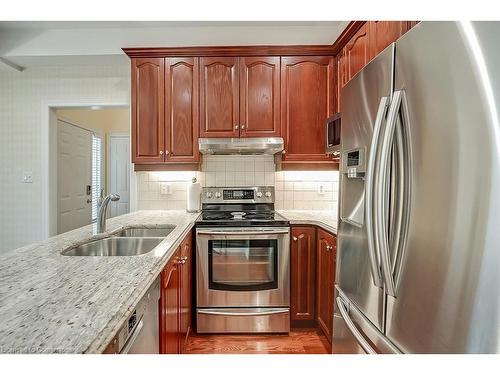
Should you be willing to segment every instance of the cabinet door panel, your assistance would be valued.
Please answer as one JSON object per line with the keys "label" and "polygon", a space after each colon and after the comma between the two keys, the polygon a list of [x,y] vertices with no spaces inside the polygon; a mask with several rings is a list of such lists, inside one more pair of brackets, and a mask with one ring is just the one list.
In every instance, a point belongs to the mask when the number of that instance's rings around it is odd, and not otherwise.
{"label": "cabinet door panel", "polygon": [[298,162],[327,161],[332,161],[325,153],[325,120],[333,114],[334,79],[333,75],[334,69],[334,58],[326,56],[317,57],[305,56],[303,57],[283,57],[281,63],[281,79],[282,135],[285,141],[285,154],[282,161]]}
{"label": "cabinet door panel", "polygon": [[162,273],[160,303],[160,352],[163,354],[175,354],[179,353],[179,289],[180,285],[179,274],[179,265],[176,259],[179,252],[177,251]]}
{"label": "cabinet door panel", "polygon": [[189,233],[181,244],[181,258],[184,262],[181,267],[181,280],[180,303],[180,348],[182,353],[190,330],[191,321],[192,303],[192,240],[191,233]]}
{"label": "cabinet door panel", "polygon": [[166,144],[167,148],[166,159],[167,162],[195,162],[199,160],[198,141],[199,119],[199,73],[198,58],[166,58],[165,65],[166,108],[165,112],[166,136]]}
{"label": "cabinet door panel", "polygon": [[240,134],[244,137],[260,137],[279,136],[280,132],[280,57],[241,57],[239,62],[240,68],[240,126],[242,126]]}
{"label": "cabinet door panel", "polygon": [[160,58],[138,58],[132,60],[132,162],[137,163],[159,163],[164,161],[164,157],[163,153],[164,147],[164,59]]}
{"label": "cabinet door panel", "polygon": [[336,250],[336,238],[331,234],[319,228],[317,234],[317,249],[318,253],[317,264],[318,269],[317,282],[317,315],[318,323],[329,341],[331,342],[332,336],[333,315],[334,293],[335,268]]}
{"label": "cabinet door panel", "polygon": [[200,62],[201,68],[201,78],[200,82],[201,94],[200,100],[201,124],[200,137],[239,137],[239,131],[236,127],[239,121],[239,98],[238,75],[238,57],[203,57]]}
{"label": "cabinet door panel", "polygon": [[368,21],[369,34],[370,54],[370,59],[375,57],[379,53],[396,40],[402,35],[406,32],[407,26],[407,21]]}
{"label": "cabinet door panel", "polygon": [[345,56],[348,70],[347,75],[349,80],[367,64],[370,59],[369,39],[368,30],[368,25],[366,22],[356,33],[346,45]]}
{"label": "cabinet door panel", "polygon": [[314,227],[292,227],[291,258],[291,320],[302,320],[315,321],[315,317],[316,259],[316,231]]}

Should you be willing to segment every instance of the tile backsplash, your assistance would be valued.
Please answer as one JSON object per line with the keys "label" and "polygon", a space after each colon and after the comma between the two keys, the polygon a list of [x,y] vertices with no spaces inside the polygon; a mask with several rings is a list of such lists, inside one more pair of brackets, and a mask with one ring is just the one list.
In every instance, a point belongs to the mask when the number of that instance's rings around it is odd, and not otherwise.
{"label": "tile backsplash", "polygon": [[187,185],[193,177],[197,177],[198,181],[204,186],[275,186],[276,199],[275,203],[276,209],[337,210],[338,190],[338,171],[285,171],[275,172],[274,156],[231,156],[204,156],[200,172],[137,172],[138,209],[186,209],[186,193]]}

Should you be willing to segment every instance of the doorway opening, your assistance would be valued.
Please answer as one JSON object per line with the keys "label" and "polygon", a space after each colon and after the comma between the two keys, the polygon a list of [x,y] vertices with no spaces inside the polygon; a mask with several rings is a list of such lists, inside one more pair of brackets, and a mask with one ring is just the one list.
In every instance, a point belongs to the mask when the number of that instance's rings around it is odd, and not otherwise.
{"label": "doorway opening", "polygon": [[51,107],[50,114],[50,174],[52,184],[50,204],[51,235],[63,233],[95,222],[102,198],[111,193],[117,193],[121,197],[119,201],[111,203],[108,209],[108,218],[130,212],[131,180],[130,136],[130,110],[128,106],[110,107],[89,107]]}

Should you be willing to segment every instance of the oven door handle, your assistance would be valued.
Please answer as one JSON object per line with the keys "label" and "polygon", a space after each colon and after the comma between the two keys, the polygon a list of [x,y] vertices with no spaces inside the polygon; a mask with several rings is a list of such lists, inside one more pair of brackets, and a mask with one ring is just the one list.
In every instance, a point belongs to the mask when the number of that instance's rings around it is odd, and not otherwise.
{"label": "oven door handle", "polygon": [[240,231],[219,231],[203,230],[199,230],[195,233],[198,235],[225,235],[229,236],[232,235],[236,236],[247,235],[257,235],[280,234],[288,234],[290,233],[289,229],[284,229],[286,230],[272,230],[252,231],[248,231],[244,230]]}
{"label": "oven door handle", "polygon": [[203,310],[197,310],[198,314],[212,315],[231,316],[261,316],[281,314],[289,313],[289,309],[288,308],[286,309],[279,309],[263,311],[253,312],[231,312],[225,311]]}

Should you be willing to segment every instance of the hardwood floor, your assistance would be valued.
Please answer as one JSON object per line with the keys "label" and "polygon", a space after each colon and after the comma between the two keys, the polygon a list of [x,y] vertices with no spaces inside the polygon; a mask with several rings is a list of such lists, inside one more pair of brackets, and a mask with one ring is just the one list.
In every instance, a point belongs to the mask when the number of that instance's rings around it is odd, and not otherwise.
{"label": "hardwood floor", "polygon": [[243,334],[239,335],[229,334],[201,334],[191,333],[184,352],[186,354],[326,354],[331,353],[330,345],[325,336],[316,329],[293,329],[289,335],[273,334],[262,335],[258,334]]}

